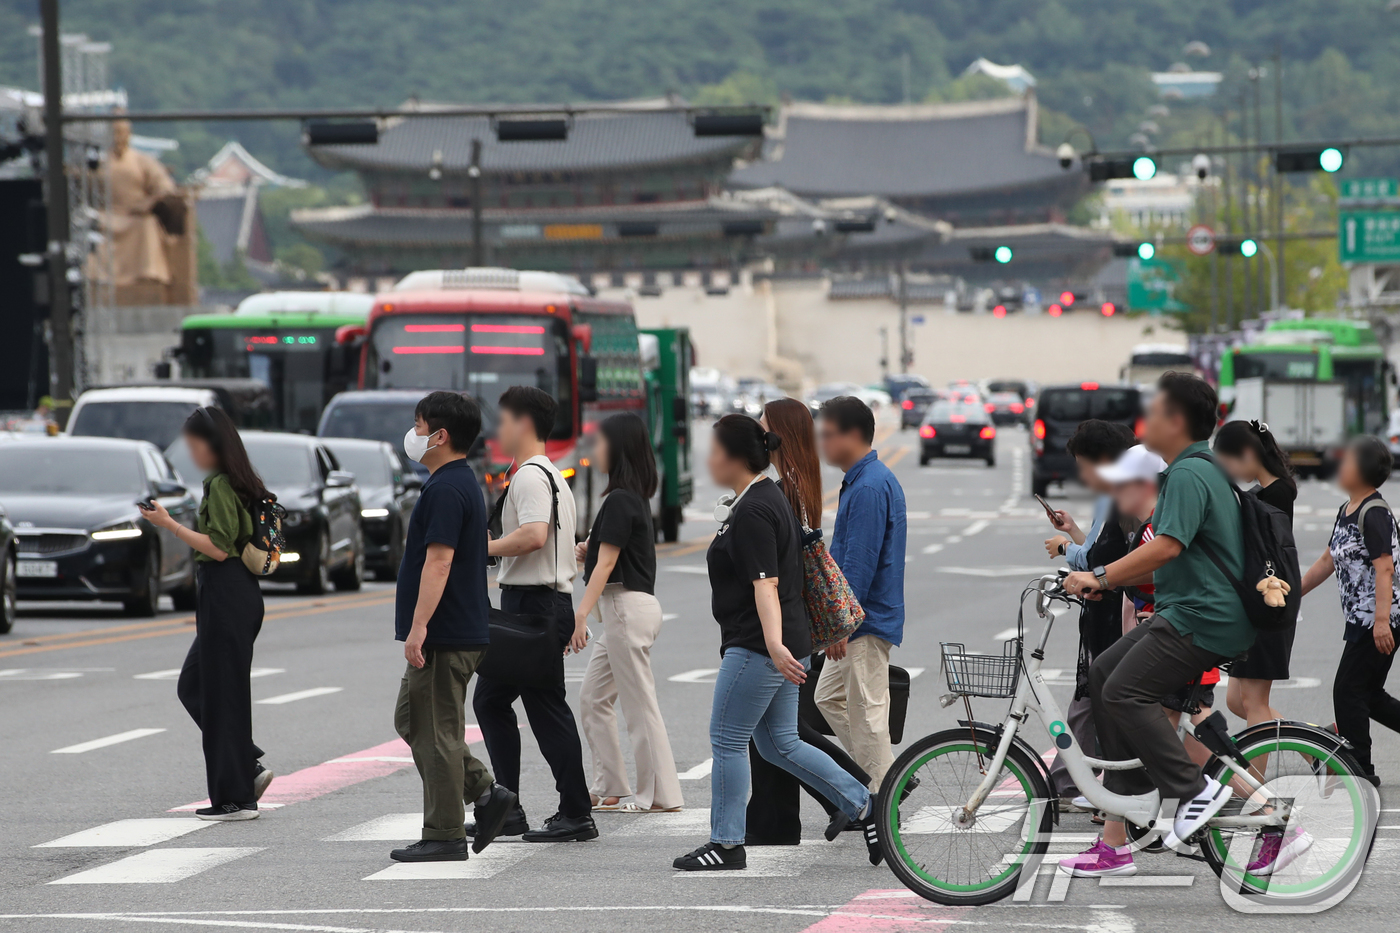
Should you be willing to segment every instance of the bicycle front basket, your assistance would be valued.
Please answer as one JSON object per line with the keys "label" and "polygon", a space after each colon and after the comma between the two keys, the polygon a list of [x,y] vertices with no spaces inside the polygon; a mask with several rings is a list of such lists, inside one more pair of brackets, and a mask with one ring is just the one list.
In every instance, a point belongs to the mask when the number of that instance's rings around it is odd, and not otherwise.
{"label": "bicycle front basket", "polygon": [[1019,637],[1005,641],[1003,655],[999,656],[967,652],[965,645],[958,643],[942,643],[943,666],[949,689],[953,694],[991,698],[1009,698],[1015,695],[1021,667]]}

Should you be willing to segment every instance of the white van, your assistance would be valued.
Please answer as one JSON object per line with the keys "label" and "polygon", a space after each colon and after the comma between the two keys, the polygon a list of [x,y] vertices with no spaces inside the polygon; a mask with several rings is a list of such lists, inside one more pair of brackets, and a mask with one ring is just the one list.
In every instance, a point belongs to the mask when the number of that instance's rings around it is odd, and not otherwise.
{"label": "white van", "polygon": [[98,436],[147,440],[164,451],[180,434],[183,423],[198,406],[219,406],[217,394],[212,389],[174,386],[134,386],[87,390],[77,399],[64,433],[75,436]]}

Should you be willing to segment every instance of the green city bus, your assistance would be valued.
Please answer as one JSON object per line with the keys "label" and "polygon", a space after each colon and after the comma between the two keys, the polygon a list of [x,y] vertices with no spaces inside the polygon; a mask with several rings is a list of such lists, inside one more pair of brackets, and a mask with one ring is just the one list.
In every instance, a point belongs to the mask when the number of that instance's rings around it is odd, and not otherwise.
{"label": "green city bus", "polygon": [[1345,384],[1345,415],[1348,434],[1381,434],[1386,428],[1388,417],[1388,385],[1393,377],[1386,353],[1367,322],[1341,319],[1308,318],[1270,322],[1257,342],[1233,348],[1223,355],[1218,376],[1221,404],[1232,405],[1236,380],[1255,377],[1286,380],[1339,381]]}
{"label": "green city bus", "polygon": [[346,326],[364,327],[375,296],[344,292],[279,292],[254,295],[244,300],[232,314],[200,314],[184,318],[178,352],[182,376],[197,378],[251,378],[265,383],[274,395],[272,429],[315,433],[324,406],[335,393],[356,387],[358,376],[358,351],[335,341],[337,329]]}

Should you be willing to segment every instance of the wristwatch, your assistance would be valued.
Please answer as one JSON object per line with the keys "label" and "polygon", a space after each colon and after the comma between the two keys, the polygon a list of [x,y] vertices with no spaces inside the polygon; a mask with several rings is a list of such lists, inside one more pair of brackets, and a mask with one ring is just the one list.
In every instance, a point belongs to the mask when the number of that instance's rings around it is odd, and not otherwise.
{"label": "wristwatch", "polygon": [[1058,546],[1057,551],[1060,556],[1064,556],[1066,552],[1066,543],[1062,541]]}
{"label": "wristwatch", "polygon": [[1109,589],[1106,572],[1106,569],[1102,564],[1093,568],[1092,572],[1099,584],[1101,588],[1105,590]]}

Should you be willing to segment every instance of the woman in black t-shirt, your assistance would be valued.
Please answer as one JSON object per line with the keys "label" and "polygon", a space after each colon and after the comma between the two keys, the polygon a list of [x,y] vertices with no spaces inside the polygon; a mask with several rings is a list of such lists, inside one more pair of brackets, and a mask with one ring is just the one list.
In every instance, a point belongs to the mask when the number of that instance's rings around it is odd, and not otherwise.
{"label": "woman in black t-shirt", "polygon": [[[1266,424],[1255,421],[1231,421],[1219,429],[1212,450],[1221,465],[1235,481],[1256,484],[1253,491],[1259,500],[1284,512],[1292,520],[1297,488],[1287,454],[1280,447]],[[1284,717],[1271,705],[1271,689],[1273,681],[1289,679],[1291,654],[1297,623],[1279,631],[1260,632],[1245,657],[1232,664],[1227,692],[1227,708],[1251,725]]]}
{"label": "woman in black t-shirt", "polygon": [[812,640],[802,595],[804,579],[799,530],[792,509],[775,483],[762,475],[781,440],[744,415],[728,415],[716,422],[709,458],[710,474],[716,485],[734,490],[715,507],[719,526],[707,556],[714,617],[720,626],[722,661],[715,686],[710,727],[713,760],[710,842],[672,862],[677,870],[745,869],[746,807],[749,789],[748,744],[751,737],[762,757],[807,782],[839,807],[826,831],[829,841],[855,820],[869,827],[873,815],[870,792],[820,751],[801,741],[797,730],[798,686],[805,681]]}
{"label": "woman in black t-shirt", "polygon": [[[575,548],[584,563],[586,588],[576,615],[576,631],[597,605],[603,632],[594,644],[581,689],[579,714],[595,767],[591,791],[594,810],[679,811],[684,801],[666,728],[659,707],[649,653],[662,625],[662,610],[654,594],[656,562],[654,534],[649,503],[659,481],[646,425],[633,414],[618,414],[601,421],[593,460],[610,479],[587,541]],[[621,704],[638,771],[635,796],[629,786],[626,762],[620,747],[615,706]]]}

